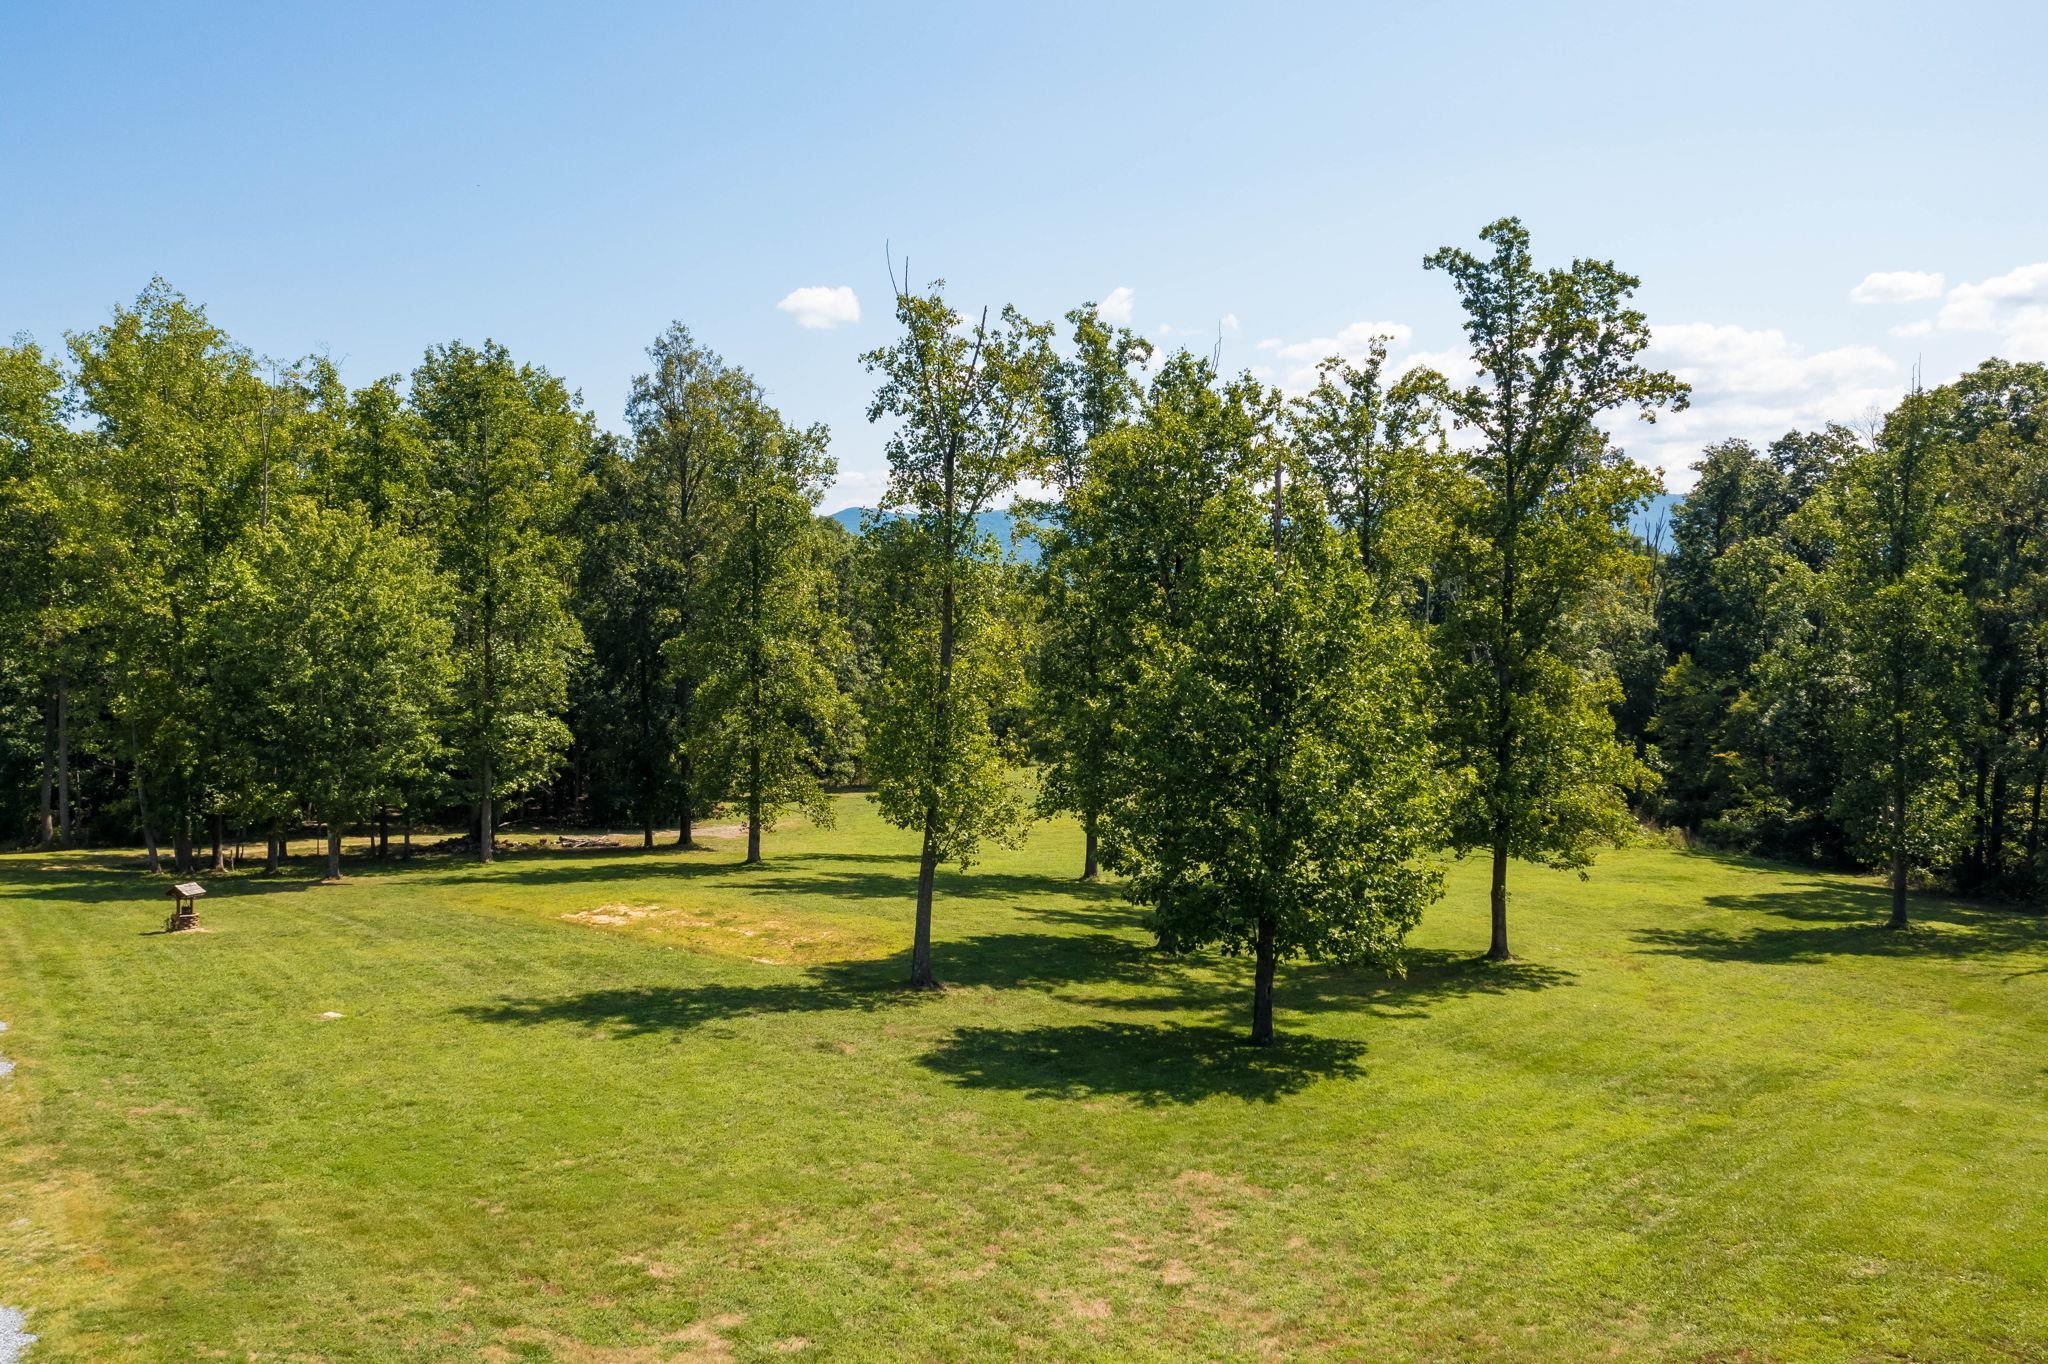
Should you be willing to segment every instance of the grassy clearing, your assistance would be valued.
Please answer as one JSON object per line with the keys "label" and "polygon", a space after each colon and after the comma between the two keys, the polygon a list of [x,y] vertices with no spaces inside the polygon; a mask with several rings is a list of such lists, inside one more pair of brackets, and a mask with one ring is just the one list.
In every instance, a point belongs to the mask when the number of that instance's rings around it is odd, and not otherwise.
{"label": "grassy clearing", "polygon": [[0,1302],[31,1308],[39,1360],[557,1360],[1207,1358],[2042,1358],[2048,1337],[2047,939],[2041,921],[1927,901],[1910,935],[1885,935],[1874,884],[1651,848],[1610,856],[1590,879],[1517,869],[1516,965],[1484,966],[1483,868],[1462,866],[1421,932],[1409,978],[1283,967],[1280,1049],[1242,1047],[1249,974],[1238,962],[1158,960],[1114,892],[1074,886],[1079,837],[1061,825],[941,887],[938,995],[902,992],[915,848],[850,798],[839,830],[778,832],[767,868],[740,869],[740,846],[519,855],[485,868],[439,859],[321,887],[310,861],[275,882],[249,871],[212,879],[203,935],[152,936],[166,903],[130,857],[21,854],[0,859],[0,1045],[19,1069],[0,1084]]}

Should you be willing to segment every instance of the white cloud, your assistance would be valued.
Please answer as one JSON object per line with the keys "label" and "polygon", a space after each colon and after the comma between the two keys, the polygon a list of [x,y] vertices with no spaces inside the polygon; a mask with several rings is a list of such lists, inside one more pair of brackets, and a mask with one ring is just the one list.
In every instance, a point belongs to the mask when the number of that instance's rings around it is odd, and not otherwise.
{"label": "white cloud", "polygon": [[860,305],[854,290],[847,286],[806,286],[794,290],[777,303],[777,308],[794,317],[800,327],[808,329],[831,329],[860,320]]}
{"label": "white cloud", "polygon": [[1811,352],[1791,341],[1782,331],[1698,322],[1656,327],[1644,361],[1668,369],[1692,385],[1691,405],[1683,412],[1662,414],[1653,426],[1620,416],[1609,429],[1640,461],[1662,469],[1678,484],[1690,481],[1686,471],[1705,444],[1738,436],[1763,444],[1793,429],[1812,429],[1833,422],[1854,423],[1897,402],[1903,388],[1900,362],[1874,346],[1854,345]]}
{"label": "white cloud", "polygon": [[1274,351],[1281,358],[1314,363],[1335,354],[1355,360],[1365,357],[1374,339],[1382,339],[1394,346],[1406,343],[1412,334],[1411,327],[1397,322],[1361,321],[1347,325],[1334,336],[1315,337],[1300,342],[1280,344]]}
{"label": "white cloud", "polygon": [[1942,296],[1945,280],[1940,272],[1891,271],[1870,273],[1850,291],[1849,297],[1852,302],[1860,304],[1892,304],[1930,300]]}
{"label": "white cloud", "polygon": [[1240,322],[1235,314],[1226,312],[1220,320],[1220,327],[1225,333],[1234,334],[1240,330]]}
{"label": "white cloud", "polygon": [[1750,394],[1778,394],[1808,392],[1888,376],[1897,369],[1896,360],[1873,346],[1853,345],[1809,354],[1776,329],[1753,330],[1732,324],[1686,323],[1655,328],[1651,354],[1688,381],[1705,382],[1717,391]]}
{"label": "white cloud", "polygon": [[1096,306],[1095,313],[1102,322],[1117,326],[1128,326],[1132,319],[1136,292],[1128,286],[1117,286]]}
{"label": "white cloud", "polygon": [[2000,350],[2010,358],[2048,358],[2048,261],[2022,266],[2010,272],[1978,282],[1960,284],[1951,289],[1932,323],[1942,331],[1986,331],[2000,334]]}
{"label": "white cloud", "polygon": [[1397,377],[1421,366],[1434,369],[1453,382],[1462,386],[1478,376],[1478,371],[1469,353],[1462,350],[1442,350],[1438,351],[1415,351],[1400,357],[1393,367]]}
{"label": "white cloud", "polygon": [[1897,325],[1889,329],[1889,336],[1905,339],[1914,338],[1930,334],[1934,329],[1934,322],[1930,319],[1923,319]]}
{"label": "white cloud", "polygon": [[[1399,348],[1412,337],[1412,328],[1405,324],[1387,321],[1357,321],[1342,328],[1334,336],[1319,336],[1292,343],[1273,336],[1254,342],[1254,349],[1288,363],[1283,368],[1261,367],[1256,375],[1290,393],[1307,393],[1318,381],[1317,364],[1334,355],[1355,362],[1366,358],[1375,339],[1384,341],[1392,348]],[[1225,317],[1225,330],[1234,331],[1233,318]],[[1397,372],[1408,365],[1396,365]]]}

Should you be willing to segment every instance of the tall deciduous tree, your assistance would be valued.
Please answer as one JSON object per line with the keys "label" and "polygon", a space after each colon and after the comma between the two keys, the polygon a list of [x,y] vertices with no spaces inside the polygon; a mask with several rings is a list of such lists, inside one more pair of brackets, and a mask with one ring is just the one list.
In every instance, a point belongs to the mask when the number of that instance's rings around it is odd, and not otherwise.
{"label": "tall deciduous tree", "polygon": [[709,813],[725,792],[724,775],[698,770],[714,726],[698,704],[708,660],[697,639],[707,607],[703,585],[726,529],[722,511],[710,489],[716,471],[734,458],[737,425],[756,389],[747,376],[698,343],[682,323],[674,323],[648,348],[650,370],[634,379],[625,408],[634,439],[633,458],[645,488],[644,509],[654,516],[646,531],[653,575],[665,597],[654,606],[653,627],[663,641],[662,684],[670,690],[674,744],[663,763],[673,764],[676,797],[680,806],[679,846],[691,847],[693,820]]}
{"label": "tall deciduous tree", "polygon": [[1813,507],[1813,520],[1835,551],[1818,587],[1841,654],[1836,715],[1846,737],[1847,779],[1838,795],[1837,811],[1863,851],[1889,863],[1892,929],[1908,926],[1908,872],[1955,850],[1963,840],[1960,800],[1963,732],[1970,711],[1966,655],[1970,618],[1958,575],[1953,449],[1943,440],[1933,397],[1917,390],[1889,416],[1872,447],[1845,461]]}
{"label": "tall deciduous tree", "polygon": [[78,440],[68,427],[67,379],[59,362],[26,337],[0,349],[0,666],[0,679],[23,688],[23,708],[38,720],[30,744],[38,774],[37,839],[42,845],[69,844],[72,838],[71,759],[71,702],[79,668],[77,643],[83,596],[75,565],[78,555],[73,490],[76,484]]}
{"label": "tall deciduous tree", "polygon": [[1490,256],[1446,246],[1424,263],[1449,275],[1460,297],[1479,381],[1448,393],[1445,406],[1474,439],[1461,447],[1464,486],[1452,499],[1458,534],[1446,558],[1440,657],[1448,706],[1443,733],[1459,768],[1470,775],[1471,797],[1452,829],[1454,846],[1492,853],[1490,959],[1508,960],[1508,865],[1513,856],[1560,866],[1584,866],[1596,841],[1622,837],[1630,824],[1623,791],[1648,776],[1633,754],[1616,742],[1610,707],[1619,689],[1576,650],[1575,621],[1626,549],[1626,515],[1656,489],[1655,478],[1612,447],[1597,424],[1604,414],[1631,409],[1646,419],[1686,401],[1686,385],[1638,361],[1651,336],[1644,317],[1627,303],[1638,281],[1607,262],[1577,259],[1567,268],[1537,269],[1521,222],[1504,218],[1481,231]]}
{"label": "tall deciduous tree", "polygon": [[266,729],[280,738],[288,787],[326,827],[328,875],[340,879],[342,830],[391,803],[424,775],[433,757],[450,675],[451,630],[440,610],[448,595],[433,567],[430,547],[411,538],[380,531],[360,507],[322,508],[310,498],[294,497],[276,505],[271,528],[257,532],[247,556],[236,627],[248,636],[247,657],[259,679],[249,721],[273,717]]}
{"label": "tall deciduous tree", "polygon": [[1084,843],[1082,880],[1098,876],[1100,828],[1122,689],[1116,664],[1125,627],[1116,610],[1117,594],[1101,575],[1109,565],[1088,524],[1069,515],[1097,443],[1129,422],[1143,398],[1139,370],[1151,357],[1152,345],[1127,329],[1105,323],[1090,305],[1066,314],[1072,330],[1072,352],[1055,360],[1049,373],[1045,470],[1054,498],[1019,505],[1033,522],[1041,556],[1035,584],[1042,624],[1033,658],[1034,699],[1044,753],[1037,802],[1041,815],[1071,812],[1081,821]]}
{"label": "tall deciduous tree", "polygon": [[451,585],[456,675],[449,740],[460,785],[474,803],[479,861],[492,860],[495,800],[547,777],[569,741],[564,720],[569,669],[582,640],[566,596],[573,562],[563,531],[579,497],[592,426],[578,399],[555,377],[535,366],[515,364],[504,348],[488,341],[480,350],[456,342],[432,348],[412,377],[411,400],[424,426],[429,456],[425,473],[440,569]]}
{"label": "tall deciduous tree", "polygon": [[641,827],[644,847],[654,847],[656,824],[675,808],[678,736],[674,689],[669,683],[664,653],[675,621],[674,564],[663,552],[670,511],[665,471],[655,459],[636,459],[630,443],[601,438],[593,448],[591,479],[575,525],[580,549],[578,607],[591,652],[589,666],[580,673],[574,724],[583,759],[593,765],[600,810],[628,809]]}
{"label": "tall deciduous tree", "polygon": [[732,787],[744,801],[748,830],[746,862],[762,861],[762,834],[789,805],[801,807],[815,822],[830,823],[831,811],[822,787],[823,744],[844,704],[835,673],[847,646],[837,617],[829,608],[828,565],[813,509],[834,471],[823,426],[793,430],[757,395],[737,416],[731,455],[715,477],[712,493],[723,506],[728,527],[707,577],[703,707],[715,720],[707,741],[719,751],[707,767],[732,773]]}
{"label": "tall deciduous tree", "polygon": [[[2040,840],[2040,793],[2048,719],[2041,713],[2048,694],[2048,365],[1993,359],[1931,394],[1938,437],[1953,449],[1960,579],[1971,617],[1973,703],[1966,727],[1970,830],[1958,880],[1972,892],[2026,890],[2035,884]],[[2014,827],[2024,820],[2025,840],[2014,839]]]}
{"label": "tall deciduous tree", "polygon": [[130,767],[140,820],[149,844],[165,819],[173,826],[178,869],[191,871],[194,819],[221,812],[231,794],[225,781],[238,681],[227,669],[223,646],[233,610],[234,558],[259,512],[262,464],[252,440],[267,396],[252,357],[160,278],[102,327],[70,338],[83,404],[96,429],[81,476],[94,492],[95,618],[105,629],[111,660],[106,692],[111,734]]}
{"label": "tall deciduous tree", "polygon": [[985,312],[971,325],[946,303],[938,282],[925,294],[912,293],[906,280],[894,301],[900,339],[863,357],[881,381],[869,410],[870,421],[896,420],[887,447],[892,473],[878,523],[872,528],[876,629],[883,671],[873,690],[869,764],[885,818],[922,836],[910,983],[932,989],[932,901],[937,866],[943,859],[969,864],[983,840],[1018,836],[1023,817],[990,722],[991,709],[1015,689],[1016,661],[1000,601],[1007,581],[999,571],[1000,549],[977,528],[976,517],[1012,488],[1035,458],[1041,441],[1050,330],[1007,308],[993,325]]}
{"label": "tall deciduous tree", "polygon": [[[1426,650],[1415,624],[1387,600],[1333,521],[1319,486],[1271,430],[1272,400],[1239,392],[1263,416],[1218,427],[1206,453],[1224,464],[1195,521],[1192,553],[1182,564],[1183,613],[1145,629],[1123,758],[1124,792],[1112,807],[1114,864],[1129,875],[1128,894],[1149,907],[1161,945],[1175,951],[1215,945],[1254,956],[1253,1042],[1272,1042],[1275,968],[1286,957],[1397,965],[1400,943],[1438,889],[1438,874],[1422,860],[1439,838],[1438,781],[1427,735]],[[1241,434],[1262,433],[1250,446],[1230,440],[1232,425]]]}

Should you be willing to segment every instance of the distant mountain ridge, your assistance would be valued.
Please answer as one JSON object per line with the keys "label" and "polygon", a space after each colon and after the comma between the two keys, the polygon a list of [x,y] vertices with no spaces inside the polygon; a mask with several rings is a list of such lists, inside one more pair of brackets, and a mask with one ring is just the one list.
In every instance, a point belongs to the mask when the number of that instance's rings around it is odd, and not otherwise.
{"label": "distant mountain ridge", "polygon": [[[1630,518],[1630,529],[1641,539],[1667,553],[1673,546],[1670,525],[1672,514],[1683,499],[1683,494],[1664,493],[1655,496]],[[1024,562],[1036,563],[1040,554],[1035,541],[1029,537],[1014,540],[1015,522],[1008,510],[993,510],[978,514],[977,525],[982,531],[992,535],[1011,553]],[[854,534],[860,534],[862,520],[869,510],[855,505],[831,514],[830,518]]]}
{"label": "distant mountain ridge", "polygon": [[[994,536],[1007,552],[1026,563],[1037,563],[1039,552],[1035,541],[1027,536],[1019,540],[1013,540],[1016,524],[1009,510],[994,510],[981,513],[976,518],[977,527],[983,532]],[[856,535],[860,534],[863,519],[871,509],[853,506],[831,514],[829,518]]]}

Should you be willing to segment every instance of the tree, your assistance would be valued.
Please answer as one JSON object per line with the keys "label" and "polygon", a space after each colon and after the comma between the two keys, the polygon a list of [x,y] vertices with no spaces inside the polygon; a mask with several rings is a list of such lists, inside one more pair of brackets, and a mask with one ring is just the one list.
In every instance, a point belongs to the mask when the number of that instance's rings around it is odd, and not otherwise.
{"label": "tree", "polygon": [[869,409],[870,421],[897,420],[886,446],[892,472],[879,519],[871,528],[875,615],[882,673],[872,692],[869,761],[883,815],[900,827],[918,829],[922,838],[910,984],[933,989],[931,926],[935,873],[941,859],[969,865],[983,840],[1016,838],[1024,821],[989,720],[991,710],[1018,682],[1001,605],[1000,549],[977,529],[976,517],[1026,473],[1041,438],[1050,330],[1007,308],[993,326],[985,312],[972,327],[944,301],[941,281],[923,295],[912,294],[906,281],[896,294],[895,315],[903,333],[895,343],[866,354],[864,364],[882,379]]}
{"label": "tree", "polygon": [[707,576],[702,707],[716,721],[708,741],[720,751],[707,767],[732,773],[745,802],[748,830],[747,863],[760,863],[762,833],[790,805],[800,806],[816,822],[829,825],[832,813],[821,783],[823,746],[844,703],[835,670],[846,647],[837,617],[829,608],[828,570],[814,509],[834,471],[824,426],[793,430],[757,396],[740,414],[730,461],[717,473],[712,491],[730,525]]}
{"label": "tree", "polygon": [[38,772],[37,840],[42,846],[67,845],[72,841],[71,712],[82,595],[71,562],[78,555],[71,491],[76,484],[77,441],[66,424],[70,415],[66,377],[60,364],[25,336],[0,348],[0,641],[6,655],[6,678],[27,690],[22,711],[33,715],[35,734],[24,737]]}
{"label": "tree", "polygon": [[593,769],[603,812],[624,804],[641,827],[644,847],[654,847],[656,825],[676,801],[676,755],[680,749],[674,688],[668,681],[665,649],[673,634],[675,616],[672,562],[661,552],[669,516],[664,471],[656,459],[636,459],[629,443],[601,438],[593,445],[591,476],[575,529],[580,552],[577,603],[590,653],[587,667],[579,671],[574,726],[577,742]]}
{"label": "tree", "polygon": [[1105,437],[1127,424],[1143,399],[1138,369],[1151,359],[1152,345],[1128,330],[1102,322],[1092,304],[1068,313],[1074,351],[1051,364],[1046,399],[1046,469],[1055,499],[1018,504],[1032,521],[1041,556],[1035,586],[1042,628],[1033,657],[1034,701],[1042,733],[1043,763],[1036,807],[1042,816],[1072,811],[1081,821],[1084,843],[1082,880],[1098,877],[1100,828],[1122,689],[1113,666],[1123,627],[1114,610],[1115,595],[1099,575],[1107,560],[1089,540],[1090,528],[1070,515],[1072,500],[1087,478],[1091,453]]}
{"label": "tree", "polygon": [[1357,559],[1380,597],[1410,599],[1426,612],[1417,588],[1426,578],[1437,537],[1433,485],[1440,482],[1444,451],[1436,405],[1446,394],[1445,380],[1433,370],[1417,366],[1397,376],[1386,375],[1387,345],[1376,336],[1361,364],[1333,355],[1319,365],[1317,386],[1295,403],[1291,421],[1293,436],[1337,523],[1351,538]]}
{"label": "tree", "polygon": [[1508,861],[1512,856],[1570,868],[1587,864],[1595,841],[1624,837],[1630,823],[1623,793],[1647,779],[1647,770],[1616,740],[1609,708],[1619,689],[1572,651],[1575,618],[1627,549],[1626,514],[1655,490],[1655,479],[1612,447],[1597,424],[1604,414],[1629,408],[1651,421],[1660,407],[1683,407],[1687,386],[1637,360],[1651,338],[1643,315],[1627,305],[1638,281],[1607,262],[1577,259],[1566,269],[1537,270],[1521,222],[1504,218],[1481,231],[1490,257],[1446,246],[1424,262],[1448,274],[1459,294],[1479,381],[1451,391],[1443,401],[1455,423],[1476,438],[1460,450],[1464,484],[1451,499],[1457,534],[1446,558],[1439,657],[1448,706],[1442,736],[1473,790],[1451,830],[1454,847],[1492,851],[1490,959],[1507,960]]}
{"label": "tree", "polygon": [[238,620],[260,683],[250,719],[280,738],[290,790],[326,825],[328,876],[341,878],[340,850],[344,826],[364,820],[423,776],[436,752],[437,722],[445,710],[452,634],[439,606],[449,595],[433,568],[430,548],[413,539],[380,531],[360,507],[324,508],[303,496],[279,502],[271,529],[259,531],[247,557]]}
{"label": "tree", "polygon": [[563,722],[569,669],[582,642],[566,599],[572,559],[563,530],[580,494],[592,424],[576,398],[546,370],[514,363],[504,348],[488,341],[480,350],[454,342],[430,349],[412,378],[411,399],[427,442],[426,483],[440,570],[450,583],[456,677],[449,739],[459,782],[474,802],[478,859],[493,860],[494,801],[547,777],[570,738]]}
{"label": "tree", "polygon": [[1843,463],[1811,511],[1815,528],[1832,542],[1835,551],[1818,587],[1840,653],[1835,709],[1848,757],[1847,778],[1837,796],[1837,811],[1862,850],[1889,863],[1892,929],[1907,927],[1909,869],[1937,861],[1960,844],[1961,743],[1969,690],[1963,661],[1969,638],[1969,617],[1957,570],[1952,449],[1940,439],[1935,401],[1917,389],[1888,417],[1871,447]]}
{"label": "tree", "polygon": [[691,847],[693,819],[709,813],[726,792],[723,775],[699,770],[701,755],[713,750],[711,718],[697,705],[707,660],[697,645],[706,575],[726,531],[722,510],[708,491],[716,470],[734,458],[736,431],[747,404],[759,398],[752,379],[697,343],[683,324],[674,323],[649,347],[650,371],[634,379],[625,410],[635,441],[633,460],[648,483],[648,498],[635,504],[654,516],[647,529],[651,576],[661,593],[651,625],[663,642],[663,678],[671,690],[674,721],[673,746],[663,761],[673,763],[680,814],[678,846]]}
{"label": "tree", "polygon": [[[1252,1042],[1272,1043],[1276,962],[1293,957],[1397,966],[1401,941],[1438,890],[1438,874],[1421,860],[1438,839],[1441,808],[1427,732],[1426,655],[1418,629],[1384,595],[1333,520],[1320,488],[1282,444],[1264,436],[1247,445],[1240,439],[1208,444],[1207,455],[1223,463],[1215,491],[1204,501],[1180,586],[1186,606],[1171,626],[1146,626],[1123,758],[1123,795],[1111,805],[1113,865],[1127,874],[1129,896],[1148,906],[1160,945],[1175,952],[1213,945],[1255,956]],[[1227,401],[1241,416],[1272,409],[1271,400],[1241,389]],[[1254,482],[1262,465],[1273,483],[1269,505]],[[1288,489],[1281,473],[1292,462],[1298,480]]]}
{"label": "tree", "polygon": [[[1959,866],[1961,888],[1974,892],[2030,889],[2037,873],[2033,852],[2015,865],[2012,829],[2023,818],[2028,828],[2024,847],[2038,851],[2043,728],[2040,701],[2048,685],[2048,542],[2048,365],[1992,359],[1930,395],[1936,438],[1953,452],[1958,566],[1971,620],[1971,705],[1966,724],[1970,835]],[[2034,794],[2023,813],[2019,794],[2030,787]]]}
{"label": "tree", "polygon": [[88,548],[97,585],[88,624],[104,636],[109,656],[105,701],[110,739],[131,772],[138,815],[154,863],[156,830],[171,821],[179,871],[191,871],[194,818],[213,815],[216,866],[220,856],[220,818],[233,791],[227,777],[237,736],[232,705],[241,681],[226,668],[225,646],[232,622],[235,555],[258,517],[264,470],[255,438],[267,396],[252,357],[160,278],[101,328],[69,337],[84,409],[96,426],[79,474],[93,531]]}
{"label": "tree", "polygon": [[1662,782],[1661,816],[1719,845],[1776,856],[1840,858],[1844,843],[1831,807],[1840,776],[1824,687],[1833,665],[1826,661],[1812,579],[1828,552],[1795,515],[1857,441],[1847,429],[1836,427],[1813,433],[1789,432],[1762,450],[1741,439],[1709,445],[1695,466],[1697,481],[1671,518],[1673,549],[1660,563],[1659,629],[1667,658],[1651,732],[1657,743]]}

